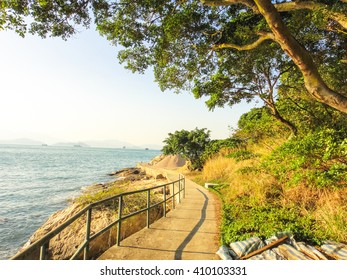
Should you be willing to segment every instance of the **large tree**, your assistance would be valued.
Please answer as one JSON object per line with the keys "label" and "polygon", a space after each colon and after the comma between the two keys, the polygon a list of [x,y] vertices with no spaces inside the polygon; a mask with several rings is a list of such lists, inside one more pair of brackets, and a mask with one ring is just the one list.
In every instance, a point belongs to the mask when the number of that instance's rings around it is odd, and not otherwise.
{"label": "large tree", "polygon": [[[119,59],[130,69],[141,72],[149,67],[153,67],[156,79],[163,89],[190,89],[207,82],[214,75],[219,73],[227,55],[232,56],[239,52],[250,52],[273,44],[294,63],[302,75],[303,83],[308,93],[317,100],[343,112],[347,113],[347,97],[344,88],[334,86],[346,82],[346,76],[342,76],[338,82],[334,76],[327,80],[325,73],[328,68],[346,72],[347,46],[346,34],[347,30],[346,0],[293,1],[247,0],[203,0],[199,1],[143,0],[132,1],[124,0],[83,0],[69,1],[55,0],[51,1],[3,0],[0,5],[0,28],[14,29],[23,36],[28,31],[42,36],[51,35],[66,38],[74,33],[76,29],[75,24],[89,25],[92,15],[101,34],[107,37],[113,44],[122,46],[123,50],[119,52]],[[25,19],[26,15],[30,17],[29,21]],[[238,67],[237,64],[229,67]]]}
{"label": "large tree", "polygon": [[162,150],[164,155],[180,155],[184,158],[190,162],[189,168],[193,170],[198,169],[202,169],[204,162],[203,155],[207,146],[210,142],[210,132],[206,128],[202,129],[197,128],[190,131],[184,130],[176,131],[173,133],[169,133],[167,138],[164,141],[165,144]]}

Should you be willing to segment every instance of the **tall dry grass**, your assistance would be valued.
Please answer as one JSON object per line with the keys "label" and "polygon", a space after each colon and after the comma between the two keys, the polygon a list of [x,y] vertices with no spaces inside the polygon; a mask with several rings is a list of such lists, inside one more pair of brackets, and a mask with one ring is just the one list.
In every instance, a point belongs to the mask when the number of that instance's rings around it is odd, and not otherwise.
{"label": "tall dry grass", "polygon": [[289,187],[282,183],[278,182],[273,175],[261,169],[260,165],[262,158],[270,154],[274,148],[282,143],[279,139],[275,144],[271,145],[264,143],[251,144],[246,148],[259,156],[255,158],[238,162],[234,159],[224,157],[231,151],[225,151],[207,161],[201,174],[201,183],[213,182],[225,185],[221,190],[223,199],[227,203],[233,203],[233,200],[243,197],[247,197],[248,201],[253,201],[255,205],[267,205],[271,204],[288,208],[295,208],[300,210],[301,215],[315,218],[317,230],[327,237],[338,241],[347,242],[347,188],[339,189],[321,189],[311,186],[301,184],[293,185]]}
{"label": "tall dry grass", "polygon": [[227,158],[226,156],[237,149],[224,149],[216,156],[208,160],[205,164],[202,173],[202,180],[216,182],[230,186],[223,190],[224,200],[231,201],[236,198],[245,195],[250,196],[259,203],[264,203],[275,196],[277,197],[281,191],[281,187],[279,187],[274,177],[266,173],[258,171],[263,158],[269,155],[273,150],[284,142],[284,140],[279,138],[274,139],[265,139],[257,143],[251,143],[241,149],[246,149],[256,155],[256,157],[248,160],[237,161],[232,158]]}

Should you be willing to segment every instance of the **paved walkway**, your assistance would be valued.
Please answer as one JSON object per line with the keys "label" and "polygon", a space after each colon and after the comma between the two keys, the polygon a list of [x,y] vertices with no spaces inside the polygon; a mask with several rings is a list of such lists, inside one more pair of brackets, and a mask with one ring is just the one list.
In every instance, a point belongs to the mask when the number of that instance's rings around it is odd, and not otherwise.
{"label": "paved walkway", "polygon": [[[146,228],[130,236],[122,241],[120,246],[113,246],[98,258],[101,260],[113,259],[126,260],[206,260],[219,259],[215,253],[218,249],[218,212],[218,202],[214,195],[202,187],[186,178],[186,196],[176,208],[168,213],[166,217],[159,220],[150,225],[150,228]],[[172,171],[166,170],[169,179],[173,181],[178,179],[178,174]]]}

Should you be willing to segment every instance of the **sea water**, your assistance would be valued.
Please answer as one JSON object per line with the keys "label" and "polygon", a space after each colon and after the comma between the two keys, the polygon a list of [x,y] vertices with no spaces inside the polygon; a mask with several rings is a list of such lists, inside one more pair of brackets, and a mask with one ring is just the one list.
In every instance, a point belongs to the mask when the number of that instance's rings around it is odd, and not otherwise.
{"label": "sea water", "polygon": [[140,162],[148,162],[154,157],[160,154],[160,151],[147,150],[114,149],[96,148],[39,146],[0,145],[0,260],[7,259],[14,255],[20,247],[24,245],[29,238],[45,221],[50,215],[68,205],[68,201],[80,195],[82,187],[113,180],[108,174],[125,167],[133,167]]}

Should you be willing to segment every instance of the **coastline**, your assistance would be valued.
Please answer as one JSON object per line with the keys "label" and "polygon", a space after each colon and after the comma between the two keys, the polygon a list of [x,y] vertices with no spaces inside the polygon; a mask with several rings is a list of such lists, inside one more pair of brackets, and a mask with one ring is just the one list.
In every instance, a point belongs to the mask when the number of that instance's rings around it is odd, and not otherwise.
{"label": "coastline", "polygon": [[156,150],[145,150],[90,148],[82,148],[29,146],[21,145],[16,146],[0,145],[1,150],[0,163],[0,203],[1,207],[0,212],[0,259],[6,260],[14,256],[30,237],[52,214],[69,206],[73,200],[81,195],[84,188],[99,182],[108,182],[114,179],[106,174],[125,167],[134,166],[140,162],[148,162],[161,153]]}
{"label": "coastline", "polygon": [[[160,185],[168,182],[166,176],[159,171],[148,174],[142,166],[146,165],[150,166],[155,164],[163,158],[158,156],[148,163],[138,163],[136,167],[130,167],[121,169],[108,175],[113,179],[105,183],[99,183],[84,187],[79,197],[71,199],[68,206],[50,215],[46,221],[33,233],[25,244],[18,250],[17,254],[41,238],[46,234],[56,228],[78,212],[85,206],[89,204],[109,196],[116,193],[148,188],[156,185]],[[69,259],[71,256],[71,250],[68,248],[76,248],[80,242],[84,237],[85,222],[81,221],[76,221],[72,229],[68,230],[67,229],[60,233],[50,241],[50,248],[49,250],[51,259]],[[98,222],[94,224],[92,231],[96,231],[104,226],[111,220],[114,215],[114,209],[109,209],[105,208],[92,214],[97,218]],[[114,242],[114,240],[109,240],[111,235],[115,233],[110,231],[107,238],[103,235],[94,245],[91,251],[97,256],[100,253],[96,248],[105,246],[100,243],[110,242]],[[123,238],[124,238],[143,228],[143,222],[130,221],[131,227],[124,231]],[[24,259],[36,259],[38,253],[36,252],[25,257]],[[153,214],[153,219],[157,219],[160,215],[160,211]]]}

